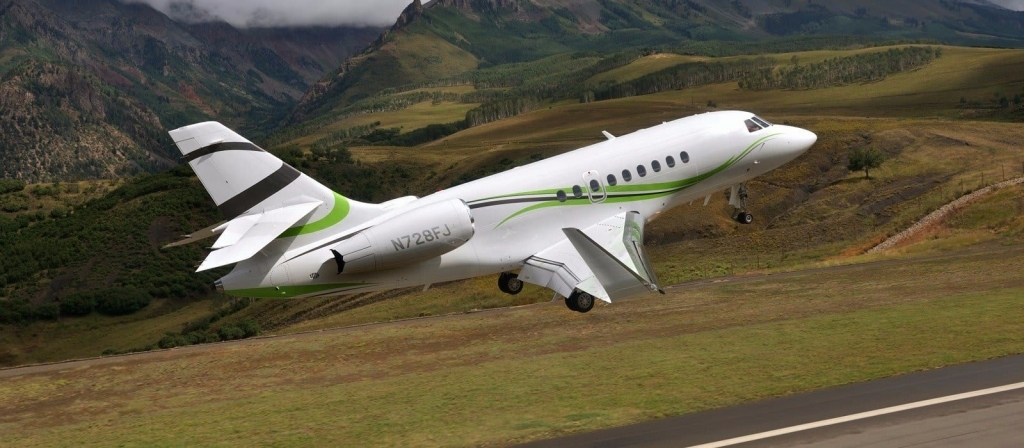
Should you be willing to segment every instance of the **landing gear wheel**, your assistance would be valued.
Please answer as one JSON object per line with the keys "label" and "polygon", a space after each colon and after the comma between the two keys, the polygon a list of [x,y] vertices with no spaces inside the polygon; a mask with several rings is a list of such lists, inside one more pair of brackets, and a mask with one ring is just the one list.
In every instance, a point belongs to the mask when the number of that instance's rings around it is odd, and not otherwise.
{"label": "landing gear wheel", "polygon": [[500,275],[498,281],[498,286],[501,291],[507,294],[514,295],[520,293],[524,286],[524,282],[518,278],[516,274],[509,272],[505,272]]}
{"label": "landing gear wheel", "polygon": [[569,297],[565,299],[566,305],[569,309],[577,312],[584,313],[590,311],[593,307],[595,302],[594,297],[590,294],[582,291],[576,290]]}
{"label": "landing gear wheel", "polygon": [[741,212],[736,215],[735,220],[741,224],[745,224],[744,225],[752,223],[754,217],[748,212]]}

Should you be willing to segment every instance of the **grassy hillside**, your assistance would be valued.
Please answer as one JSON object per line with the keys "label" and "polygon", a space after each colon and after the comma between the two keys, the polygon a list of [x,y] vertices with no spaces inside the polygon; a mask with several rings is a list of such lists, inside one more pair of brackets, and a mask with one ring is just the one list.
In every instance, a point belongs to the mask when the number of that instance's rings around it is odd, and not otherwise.
{"label": "grassy hillside", "polygon": [[32,372],[0,372],[0,443],[22,446],[59,444],[70,437],[83,444],[240,443],[298,445],[352,441],[374,446],[447,445],[501,445],[626,424],[772,397],[1021,352],[1024,324],[1019,315],[1024,254],[1019,241],[1009,246],[983,246],[969,252],[914,260],[892,260],[820,271],[754,277],[668,290],[668,294],[628,300],[585,315],[566,312],[559,303],[503,311],[172,351],[36,369]]}

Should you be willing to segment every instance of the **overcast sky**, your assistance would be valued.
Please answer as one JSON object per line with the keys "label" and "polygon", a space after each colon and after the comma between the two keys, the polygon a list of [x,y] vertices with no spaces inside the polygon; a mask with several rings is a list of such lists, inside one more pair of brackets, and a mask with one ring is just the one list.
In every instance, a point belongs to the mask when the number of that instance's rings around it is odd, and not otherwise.
{"label": "overcast sky", "polygon": [[1009,9],[1011,9],[1019,11],[1024,10],[1024,0],[988,0],[993,3],[998,4]]}
{"label": "overcast sky", "polygon": [[237,27],[265,26],[356,25],[392,25],[402,10],[413,0],[121,0],[130,3],[146,3],[176,20],[197,22],[221,19]]}

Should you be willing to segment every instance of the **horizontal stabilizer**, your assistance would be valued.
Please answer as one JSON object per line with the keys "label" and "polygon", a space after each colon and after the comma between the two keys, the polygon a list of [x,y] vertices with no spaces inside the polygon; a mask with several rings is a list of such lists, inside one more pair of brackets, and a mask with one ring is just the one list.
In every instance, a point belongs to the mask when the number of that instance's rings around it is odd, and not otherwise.
{"label": "horizontal stabilizer", "polygon": [[169,244],[162,247],[164,249],[190,244],[196,242],[213,237],[219,234],[223,229],[225,222],[222,221],[205,228],[183,236],[183,239]]}
{"label": "horizontal stabilizer", "polygon": [[240,216],[230,221],[221,232],[221,236],[212,246],[213,249],[218,249],[230,246],[238,242],[261,218],[262,214],[255,214],[253,215],[246,215]]}
{"label": "horizontal stabilizer", "polygon": [[[248,216],[254,216],[258,217],[252,225],[231,245],[214,251],[207,257],[197,271],[199,272],[234,263],[250,258],[262,249],[295,223],[309,214],[323,203],[319,201],[314,201],[266,211],[261,214],[245,216],[246,219],[253,219]],[[232,228],[229,223],[228,229]]]}

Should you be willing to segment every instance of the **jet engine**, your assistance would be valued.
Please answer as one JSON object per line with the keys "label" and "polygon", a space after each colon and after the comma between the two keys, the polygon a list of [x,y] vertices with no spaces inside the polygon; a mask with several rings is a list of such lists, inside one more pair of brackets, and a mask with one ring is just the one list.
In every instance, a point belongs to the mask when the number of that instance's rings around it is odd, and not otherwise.
{"label": "jet engine", "polygon": [[429,259],[451,251],[467,242],[474,234],[474,219],[467,204],[458,198],[419,207],[398,215],[348,238],[335,246],[331,250],[338,265],[338,273],[355,273],[386,269]]}

